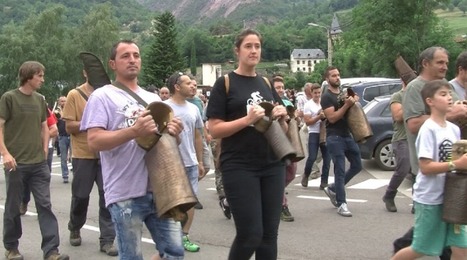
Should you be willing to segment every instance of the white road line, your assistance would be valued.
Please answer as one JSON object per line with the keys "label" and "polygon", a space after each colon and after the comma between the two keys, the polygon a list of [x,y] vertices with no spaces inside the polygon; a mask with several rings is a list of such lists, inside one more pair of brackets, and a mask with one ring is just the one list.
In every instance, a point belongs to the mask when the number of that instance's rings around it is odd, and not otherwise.
{"label": "white road line", "polygon": [[364,181],[353,185],[348,187],[350,189],[376,189],[380,188],[389,184],[390,179],[368,179]]}
{"label": "white road line", "polygon": [[[299,198],[307,199],[322,200],[329,200],[329,198],[328,197],[314,196],[310,196],[300,195],[296,197]],[[353,202],[363,203],[367,202],[367,200],[355,199],[346,199],[346,201]]]}
{"label": "white road line", "polygon": [[[321,182],[320,178],[316,178],[318,179],[312,179],[308,181],[308,187],[319,187]],[[329,176],[328,181],[328,183],[334,183],[334,178],[333,176]],[[294,186],[301,186],[301,185],[300,181],[299,183],[294,184]]]}
{"label": "white road line", "polygon": [[[96,232],[100,232],[98,227],[93,226],[85,224],[82,228],[87,230]],[[140,240],[145,243],[155,244],[153,240],[149,238],[144,238],[144,237]],[[28,211],[27,211],[25,215],[28,216],[37,216],[38,214],[34,212]],[[4,205],[0,205],[0,209],[5,210],[5,209]]]}

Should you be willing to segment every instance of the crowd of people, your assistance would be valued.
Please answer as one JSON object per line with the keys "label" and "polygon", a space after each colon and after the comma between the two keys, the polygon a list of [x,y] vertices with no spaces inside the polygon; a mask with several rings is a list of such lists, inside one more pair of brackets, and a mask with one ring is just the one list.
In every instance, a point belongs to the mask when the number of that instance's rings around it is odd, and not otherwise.
{"label": "crowd of people", "polygon": [[[228,257],[233,260],[250,259],[254,254],[256,259],[277,259],[278,251],[277,243],[280,221],[294,221],[286,198],[285,187],[293,181],[297,173],[297,163],[279,158],[258,126],[267,118],[278,123],[280,131],[287,133],[295,119],[307,154],[300,184],[306,188],[310,179],[320,178],[320,187],[340,216],[351,217],[345,187],[362,169],[360,150],[351,133],[346,113],[359,100],[359,96],[343,95],[338,67],[329,66],[323,75],[329,86],[324,92],[319,83],[306,83],[301,94],[286,88],[283,76],[262,77],[256,69],[261,57],[262,36],[255,30],[247,29],[238,34],[233,47],[239,67],[216,80],[208,99],[198,94],[196,78],[180,72],[173,72],[165,87],[144,89],[137,84],[142,62],[139,46],[131,40],[119,40],[110,50],[109,67],[115,72],[115,79],[110,84],[98,85],[88,76],[94,71],[85,65],[83,71],[84,83],[58,99],[58,106],[48,110],[45,98],[37,92],[44,81],[45,67],[37,61],[24,61],[19,70],[19,88],[4,93],[0,100],[0,147],[6,179],[6,197],[3,228],[3,238],[6,259],[24,259],[19,250],[19,240],[22,235],[21,218],[26,212],[31,192],[35,199],[41,233],[43,259],[70,259],[59,251],[59,228],[50,200],[51,159],[54,140],[58,140],[63,183],[71,182],[70,218],[68,223],[69,243],[74,247],[82,244],[81,229],[86,222],[91,190],[96,183],[99,196],[99,250],[108,255],[130,260],[144,259],[141,251],[142,223],[146,225],[155,243],[155,252],[151,259],[183,259],[185,252],[198,252],[201,245],[191,242],[189,234],[195,215],[194,208],[203,209],[201,202],[186,210],[181,221],[160,215],[156,194],[151,185],[145,149],[137,139],[160,137],[162,128],[176,138],[190,192],[197,198],[198,183],[213,166],[220,207],[226,218],[233,218],[236,232]],[[389,212],[396,212],[395,199],[398,187],[410,171],[417,175],[413,191],[415,221],[412,243],[394,254],[393,259],[414,259],[424,255],[441,255],[445,247],[451,247],[451,259],[467,259],[467,230],[465,226],[442,221],[444,179],[446,172],[467,169],[467,154],[453,161],[450,155],[452,144],[461,138],[460,127],[453,123],[467,118],[467,106],[455,101],[467,99],[467,52],[462,53],[456,60],[456,78],[449,83],[445,79],[449,53],[441,47],[431,47],[421,52],[419,77],[406,77],[401,74],[404,87],[391,98],[391,110],[394,122],[393,146],[398,165],[383,198],[383,202]],[[163,126],[156,123],[154,114],[145,107],[153,102],[162,102],[171,108],[174,116]],[[333,165],[334,183],[328,183],[331,161]],[[68,162],[72,163],[72,179],[69,173]],[[274,104],[269,111],[265,103]]]}

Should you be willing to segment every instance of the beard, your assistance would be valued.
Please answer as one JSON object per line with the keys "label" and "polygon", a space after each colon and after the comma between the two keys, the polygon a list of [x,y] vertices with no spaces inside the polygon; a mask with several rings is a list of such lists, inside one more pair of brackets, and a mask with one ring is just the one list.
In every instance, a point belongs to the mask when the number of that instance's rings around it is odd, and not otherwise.
{"label": "beard", "polygon": [[329,85],[335,88],[339,88],[341,84],[340,85],[340,81],[337,81],[333,82],[329,82]]}

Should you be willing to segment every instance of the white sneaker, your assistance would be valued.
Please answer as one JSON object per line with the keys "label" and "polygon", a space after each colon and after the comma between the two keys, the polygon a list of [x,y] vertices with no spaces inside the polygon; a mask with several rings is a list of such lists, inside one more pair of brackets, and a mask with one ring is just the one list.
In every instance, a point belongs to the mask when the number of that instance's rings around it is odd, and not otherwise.
{"label": "white sneaker", "polygon": [[352,213],[350,212],[346,203],[343,203],[338,207],[337,212],[338,214],[345,217],[352,217]]}

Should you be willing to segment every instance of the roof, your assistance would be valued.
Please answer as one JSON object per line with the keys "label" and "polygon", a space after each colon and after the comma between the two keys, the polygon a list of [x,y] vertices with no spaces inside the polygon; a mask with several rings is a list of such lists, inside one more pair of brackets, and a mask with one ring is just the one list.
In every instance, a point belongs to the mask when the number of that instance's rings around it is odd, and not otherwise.
{"label": "roof", "polygon": [[334,15],[332,21],[330,34],[333,35],[339,34],[343,32],[342,31],[340,27],[340,25],[337,18],[336,14],[334,12]]}
{"label": "roof", "polygon": [[325,56],[324,52],[320,49],[294,49],[291,54],[294,59],[325,59]]}

